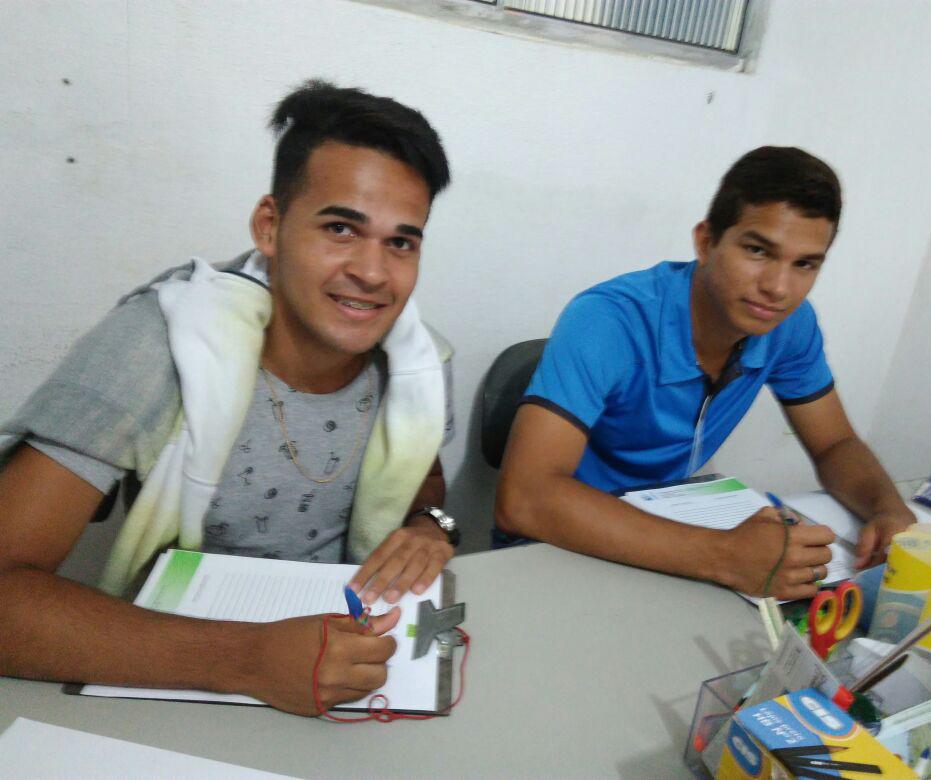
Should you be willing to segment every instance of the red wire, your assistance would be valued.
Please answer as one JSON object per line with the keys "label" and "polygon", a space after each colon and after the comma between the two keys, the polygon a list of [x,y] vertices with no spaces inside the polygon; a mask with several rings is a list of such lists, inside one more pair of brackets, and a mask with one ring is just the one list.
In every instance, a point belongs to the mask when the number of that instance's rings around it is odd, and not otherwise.
{"label": "red wire", "polygon": [[[320,697],[318,676],[328,641],[328,624],[331,617],[341,618],[346,616],[334,613],[323,616],[321,646],[313,668],[312,687],[314,702],[320,717],[339,723],[357,723],[375,720],[386,724],[398,720],[427,720],[449,712],[459,704],[465,689],[465,680],[464,671],[470,648],[471,637],[460,627],[455,628],[462,638],[465,649],[460,666],[460,687],[458,695],[449,706],[434,714],[413,714],[390,711],[388,699],[382,694],[373,695],[368,702],[368,715],[360,717],[348,718],[333,715],[325,708]],[[379,708],[374,707],[377,700],[384,700],[384,705]]]}

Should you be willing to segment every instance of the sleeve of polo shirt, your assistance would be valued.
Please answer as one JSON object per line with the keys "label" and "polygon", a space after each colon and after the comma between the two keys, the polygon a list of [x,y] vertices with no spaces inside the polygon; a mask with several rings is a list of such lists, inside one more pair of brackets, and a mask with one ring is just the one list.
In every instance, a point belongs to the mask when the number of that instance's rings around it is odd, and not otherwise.
{"label": "sleeve of polo shirt", "polygon": [[811,402],[825,395],[834,388],[834,380],[823,351],[823,340],[814,309],[808,301],[804,301],[785,324],[791,326],[787,331],[780,358],[767,380],[777,399],[784,405],[797,405]]}
{"label": "sleeve of polo shirt", "polygon": [[580,429],[587,435],[604,410],[607,398],[614,393],[626,367],[632,364],[632,352],[625,327],[618,314],[617,305],[597,294],[583,293],[570,302],[556,324],[522,401],[542,406],[559,415]]}

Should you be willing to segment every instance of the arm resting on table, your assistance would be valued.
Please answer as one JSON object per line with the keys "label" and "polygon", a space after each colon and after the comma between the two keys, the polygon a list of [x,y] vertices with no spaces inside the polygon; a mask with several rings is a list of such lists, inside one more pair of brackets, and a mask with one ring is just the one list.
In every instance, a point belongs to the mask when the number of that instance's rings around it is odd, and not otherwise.
{"label": "arm resting on table", "polygon": [[[179,617],[146,610],[57,576],[54,572],[74,545],[104,495],[44,454],[22,445],[0,475],[0,674],[33,679],[88,682],[147,687],[190,688],[243,693],[289,711],[315,715],[310,693],[311,666],[320,640],[319,618],[307,617],[265,624],[213,621]],[[321,689],[325,703],[350,700],[383,683],[384,667],[375,666],[383,654],[394,647],[394,639],[363,635],[361,625],[331,631],[331,647],[321,668]],[[341,644],[348,660],[331,664]],[[365,655],[368,663],[351,665],[358,656]]]}
{"label": "arm resting on table", "polygon": [[786,416],[812,460],[822,486],[836,499],[866,523],[857,548],[857,567],[879,564],[885,559],[885,550],[893,535],[916,521],[898,494],[892,481],[872,452],[853,430],[836,391],[832,392],[807,404],[783,406]]}
{"label": "arm resting on table", "polygon": [[[758,593],[783,546],[784,531],[774,510],[764,509],[731,531],[694,527],[651,515],[575,479],[573,475],[586,446],[586,435],[564,418],[540,406],[525,404],[518,410],[505,454],[495,507],[495,521],[504,532],[523,535],[588,555],[678,575],[709,580],[750,593]],[[784,564],[774,581],[773,592],[784,598],[800,598],[814,593],[809,569],[831,559],[825,545],[834,538],[828,529],[792,528]]]}

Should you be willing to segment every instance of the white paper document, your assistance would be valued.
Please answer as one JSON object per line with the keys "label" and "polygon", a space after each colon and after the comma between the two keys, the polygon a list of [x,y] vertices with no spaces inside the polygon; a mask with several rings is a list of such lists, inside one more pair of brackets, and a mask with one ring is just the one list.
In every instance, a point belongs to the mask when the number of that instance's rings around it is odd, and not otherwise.
{"label": "white paper document", "polygon": [[689,483],[661,488],[627,492],[622,499],[647,512],[669,519],[695,526],[725,530],[734,528],[760,509],[771,505],[763,496],[734,478],[725,478],[717,480]]}
{"label": "white paper document", "polygon": [[286,776],[160,749],[22,718],[18,718],[0,737],[0,780],[59,780],[64,777],[73,780],[124,780],[128,778],[151,780],[195,777],[199,780],[272,780]]}
{"label": "white paper document", "polygon": [[[135,602],[140,607],[191,617],[221,620],[266,622],[307,615],[347,612],[343,588],[359,567],[346,564],[320,564],[220,555],[171,549],[160,557]],[[343,705],[337,709],[366,710],[371,695],[384,695],[393,710],[432,712],[438,709],[439,658],[436,645],[423,657],[412,660],[418,603],[429,598],[437,608],[441,607],[442,579],[441,575],[422,595],[407,593],[399,602],[402,612],[397,625],[390,633],[397,642],[397,650],[388,663],[388,678],[385,686],[359,701]],[[199,691],[167,690],[88,685],[80,691],[84,695],[135,698],[149,698],[255,704],[263,703],[247,696]],[[372,615],[383,614],[392,606],[379,599],[372,607]],[[317,659],[308,656],[308,665]]]}
{"label": "white paper document", "polygon": [[782,496],[785,503],[815,522],[830,527],[836,534],[837,538],[855,546],[859,538],[860,531],[863,526],[863,522],[831,496],[824,492],[808,492]]}

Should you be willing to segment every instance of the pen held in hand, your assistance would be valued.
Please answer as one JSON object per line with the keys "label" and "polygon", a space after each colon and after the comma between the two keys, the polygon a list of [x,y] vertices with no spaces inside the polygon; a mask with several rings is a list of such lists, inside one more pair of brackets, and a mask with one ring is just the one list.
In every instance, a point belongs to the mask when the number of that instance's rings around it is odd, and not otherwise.
{"label": "pen held in hand", "polygon": [[794,511],[785,505],[777,495],[767,491],[766,496],[777,510],[783,522],[789,525],[793,525],[798,524],[799,520]]}
{"label": "pen held in hand", "polygon": [[369,611],[358,596],[348,584],[344,588],[344,594],[346,599],[348,611],[351,617],[362,625],[368,624]]}

